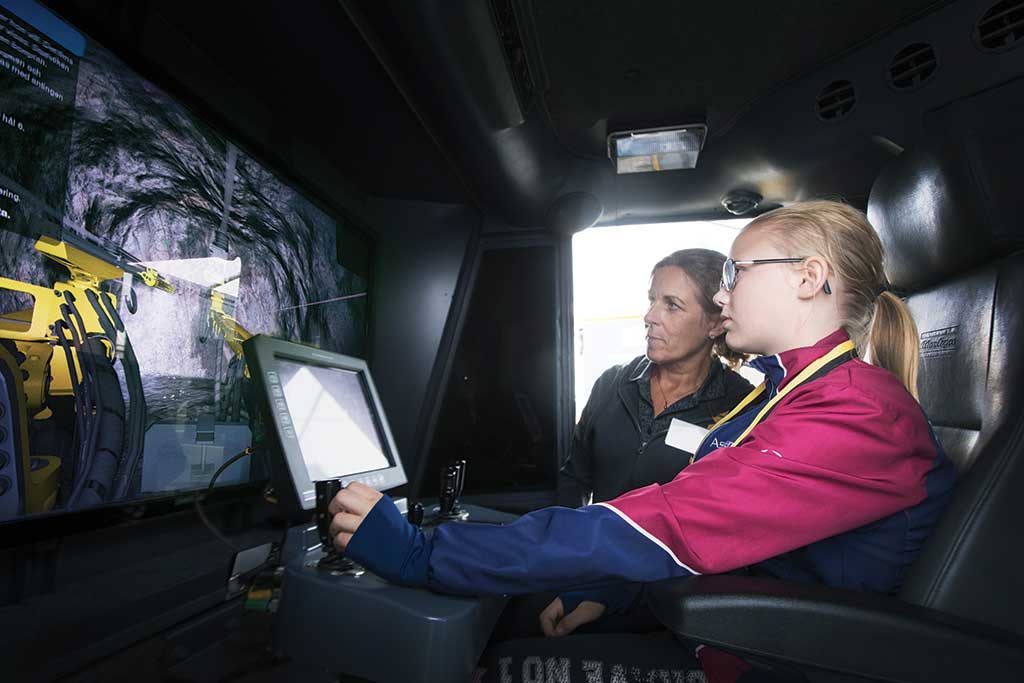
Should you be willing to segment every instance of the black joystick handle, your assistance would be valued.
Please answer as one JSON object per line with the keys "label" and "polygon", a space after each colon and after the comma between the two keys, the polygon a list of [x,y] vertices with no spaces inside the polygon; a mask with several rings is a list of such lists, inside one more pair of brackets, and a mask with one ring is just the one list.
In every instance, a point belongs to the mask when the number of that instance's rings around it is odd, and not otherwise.
{"label": "black joystick handle", "polygon": [[340,480],[315,481],[315,519],[322,549],[324,554],[317,564],[318,568],[337,573],[343,573],[357,576],[363,573],[362,568],[357,566],[353,561],[345,557],[343,552],[335,547],[329,533],[330,525],[333,517],[328,510],[330,503],[343,487]]}
{"label": "black joystick handle", "polygon": [[456,519],[463,519],[465,516],[458,503],[464,488],[467,464],[465,460],[459,460],[451,463],[442,469],[439,497],[438,519],[442,521]]}
{"label": "black joystick handle", "polygon": [[458,474],[454,463],[446,466],[442,471],[441,481],[439,495],[439,515],[442,517],[449,517],[454,511],[457,500],[456,486]]}
{"label": "black joystick handle", "polygon": [[407,518],[410,524],[417,527],[422,526],[424,518],[424,509],[423,504],[417,501],[411,505],[408,511]]}
{"label": "black joystick handle", "polygon": [[458,507],[458,499],[461,498],[465,483],[467,465],[467,461],[463,459],[456,462],[455,501],[454,503],[456,511]]}
{"label": "black joystick handle", "polygon": [[333,480],[319,481],[315,482],[315,519],[320,540],[325,552],[335,551],[329,532],[332,516],[328,510],[329,504],[340,491],[342,487],[340,479]]}

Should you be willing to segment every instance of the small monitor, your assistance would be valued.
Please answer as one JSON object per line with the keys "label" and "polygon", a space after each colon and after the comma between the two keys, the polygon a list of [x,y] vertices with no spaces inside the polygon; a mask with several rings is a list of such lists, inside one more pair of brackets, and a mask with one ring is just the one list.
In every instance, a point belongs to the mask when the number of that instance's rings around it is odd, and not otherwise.
{"label": "small monitor", "polygon": [[244,343],[244,353],[264,422],[265,442],[272,452],[270,460],[278,495],[282,503],[310,513],[315,509],[315,482],[340,479],[345,482],[360,481],[379,490],[385,490],[406,483],[406,477],[367,365],[364,360],[258,334]]}

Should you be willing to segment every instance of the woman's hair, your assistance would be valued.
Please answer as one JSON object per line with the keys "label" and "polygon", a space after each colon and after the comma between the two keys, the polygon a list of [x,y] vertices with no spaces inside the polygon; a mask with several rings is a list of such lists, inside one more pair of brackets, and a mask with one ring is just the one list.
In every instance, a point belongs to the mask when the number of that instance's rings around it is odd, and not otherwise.
{"label": "woman's hair", "polygon": [[918,332],[909,309],[899,297],[888,291],[883,266],[884,249],[880,240],[864,213],[848,205],[833,201],[810,201],[787,206],[761,215],[749,224],[746,229],[767,230],[775,243],[792,256],[820,255],[825,258],[834,274],[844,285],[841,290],[843,297],[838,303],[843,327],[867,360],[894,373],[914,397],[918,399],[917,380],[919,361]]}
{"label": "woman's hair", "polygon": [[[677,251],[660,260],[653,268],[652,273],[661,267],[674,266],[680,268],[696,286],[698,301],[708,316],[719,316],[722,310],[712,301],[719,288],[725,256],[717,251],[696,248]],[[715,339],[713,345],[713,353],[725,361],[729,367],[736,368],[746,359],[746,355],[727,347],[724,334]]]}

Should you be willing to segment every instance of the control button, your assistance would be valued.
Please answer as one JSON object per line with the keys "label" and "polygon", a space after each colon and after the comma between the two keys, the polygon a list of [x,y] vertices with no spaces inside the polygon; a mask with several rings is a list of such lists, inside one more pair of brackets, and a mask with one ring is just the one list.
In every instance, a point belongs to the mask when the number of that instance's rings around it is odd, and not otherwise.
{"label": "control button", "polygon": [[289,414],[285,413],[279,414],[279,419],[282,425],[286,426],[290,426],[292,423]]}
{"label": "control button", "polygon": [[271,388],[271,392],[274,397],[279,398],[283,396],[283,393],[281,387],[277,385],[273,385]]}
{"label": "control button", "polygon": [[279,384],[279,378],[277,373],[273,371],[269,371],[266,373],[267,377],[269,383],[275,384]]}
{"label": "control button", "polygon": [[4,476],[0,476],[0,496],[4,495],[11,487],[11,481],[8,477]]}
{"label": "control button", "polygon": [[286,438],[295,438],[295,430],[290,427],[285,427],[284,429],[283,427],[283,432]]}

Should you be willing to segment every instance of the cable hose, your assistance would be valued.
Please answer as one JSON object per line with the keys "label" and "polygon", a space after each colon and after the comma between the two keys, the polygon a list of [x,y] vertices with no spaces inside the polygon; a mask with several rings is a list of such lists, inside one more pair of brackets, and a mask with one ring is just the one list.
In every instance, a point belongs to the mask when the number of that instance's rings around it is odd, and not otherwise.
{"label": "cable hose", "polygon": [[84,429],[78,436],[78,454],[76,466],[76,477],[66,503],[68,509],[73,508],[86,482],[87,473],[91,467],[93,434],[96,426],[93,414],[93,385],[90,370],[91,365],[86,362],[83,347],[76,328],[72,324],[69,308],[63,303],[60,308],[64,328],[68,330],[75,353],[69,364],[73,371],[75,365],[74,358],[78,358],[78,366],[82,374],[79,382],[74,388],[76,400],[76,409],[80,409],[79,413]]}
{"label": "cable hose", "polygon": [[[61,311],[67,323],[69,310],[79,328],[71,331],[81,361],[87,366],[91,377],[92,397],[96,416],[89,435],[87,468],[83,468],[82,477],[76,482],[68,504],[69,508],[88,507],[106,502],[112,499],[114,480],[122,453],[125,422],[124,402],[119,382],[111,361],[106,357],[105,348],[100,340],[87,337],[84,323],[75,304],[75,298],[71,292],[65,292],[66,304],[62,304]],[[78,342],[80,333],[82,341]]]}
{"label": "cable hose", "polygon": [[[129,339],[125,336],[124,352],[121,364],[129,397],[126,425],[126,445],[119,455],[111,500],[120,500],[127,496],[131,485],[135,478],[143,447],[146,405],[137,359]],[[123,323],[105,295],[98,296],[91,290],[86,290],[87,298],[112,345],[116,347],[118,331],[124,331]],[[120,402],[123,406],[123,395]]]}
{"label": "cable hose", "polygon": [[[54,327],[54,331],[58,344],[63,351],[68,368],[75,408],[75,438],[86,439],[88,427],[86,420],[83,396],[70,344],[64,336],[65,325],[64,321],[57,321]],[[79,457],[75,457],[71,481],[74,482],[83,471],[84,464]],[[70,499],[70,492],[68,492],[63,502],[65,506]]]}

